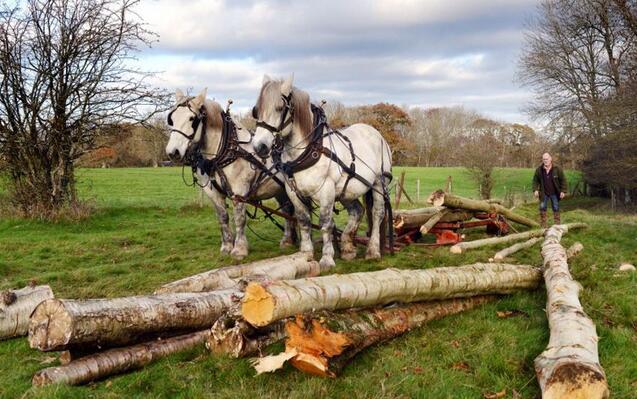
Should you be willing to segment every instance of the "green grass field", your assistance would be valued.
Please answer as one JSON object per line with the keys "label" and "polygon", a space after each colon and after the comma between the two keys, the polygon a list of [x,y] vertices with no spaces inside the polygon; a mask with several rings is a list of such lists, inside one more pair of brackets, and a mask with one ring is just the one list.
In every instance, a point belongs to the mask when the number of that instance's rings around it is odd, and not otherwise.
{"label": "green grass field", "polygon": [[[212,356],[203,348],[169,357],[138,371],[81,387],[58,386],[32,389],[30,379],[36,370],[57,364],[55,354],[32,351],[24,338],[0,342],[0,398],[305,398],[481,398],[485,392],[507,391],[507,397],[539,398],[532,360],[546,347],[549,332],[544,311],[545,291],[515,294],[472,311],[432,323],[385,344],[370,348],[354,359],[338,379],[324,379],[308,376],[288,367],[279,373],[255,377],[248,361]],[[51,285],[57,297],[77,298],[110,297],[149,293],[163,283],[212,268],[235,263],[232,259],[218,255],[219,232],[209,205],[201,206],[198,191],[183,185],[180,168],[125,169],[86,169],[78,171],[80,196],[94,202],[97,211],[89,218],[79,222],[48,223],[13,219],[0,220],[0,289],[23,286],[31,279]],[[610,213],[602,201],[591,199],[568,199],[563,202],[563,222],[584,221],[592,228],[567,234],[562,241],[565,247],[579,240],[586,250],[570,262],[573,275],[583,286],[581,297],[584,307],[598,327],[600,355],[614,398],[637,398],[637,273],[621,273],[616,270],[620,262],[637,263],[637,217]],[[452,256],[446,248],[433,249],[412,246],[391,257],[371,262],[360,259],[348,262],[337,260],[336,273],[376,270],[388,267],[419,268],[460,265],[487,259],[500,248],[489,248]],[[448,175],[453,176],[453,189],[457,194],[476,197],[477,189],[459,168],[394,168],[395,175],[406,169],[406,191],[415,199],[416,179],[420,179],[421,202],[433,190],[443,186]],[[250,261],[280,255],[278,230],[266,220],[249,221]],[[501,197],[510,192],[529,191],[532,169],[506,169],[497,171],[494,196]],[[510,262],[540,265],[542,261],[537,247],[517,254]],[[504,319],[497,318],[496,311],[518,309],[529,315]],[[518,212],[536,218],[536,203],[518,206]],[[283,349],[280,343],[267,350],[273,352]],[[571,183],[578,178],[576,173],[568,173]],[[469,369],[453,368],[463,361]],[[483,233],[471,233],[471,239]]]}

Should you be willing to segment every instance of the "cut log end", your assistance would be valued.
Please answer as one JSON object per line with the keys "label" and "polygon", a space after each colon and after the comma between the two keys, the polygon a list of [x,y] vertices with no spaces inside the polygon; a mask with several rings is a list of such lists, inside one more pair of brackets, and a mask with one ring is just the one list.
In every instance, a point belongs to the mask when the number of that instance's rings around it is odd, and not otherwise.
{"label": "cut log end", "polygon": [[431,195],[428,200],[434,206],[443,206],[445,201],[445,192],[441,190],[438,190],[431,194]]}
{"label": "cut log end", "polygon": [[273,298],[261,284],[251,283],[247,286],[241,307],[241,313],[244,319],[254,326],[264,327],[272,322],[275,303]]}
{"label": "cut log end", "polygon": [[450,247],[450,252],[454,254],[461,254],[463,251],[462,247],[457,245],[452,245],[454,246]]}
{"label": "cut log end", "polygon": [[49,385],[55,382],[53,378],[51,378],[49,369],[45,369],[37,372],[36,372],[32,378],[32,385],[36,387],[42,387],[48,385]]}
{"label": "cut log end", "polygon": [[327,360],[323,357],[314,355],[306,353],[299,353],[290,360],[291,364],[297,369],[309,374],[315,375],[321,377],[336,377],[336,374],[330,371],[329,369]]}
{"label": "cut log end", "polygon": [[546,399],[569,398],[574,399],[605,399],[610,395],[605,377],[598,371],[581,364],[566,363],[560,366],[555,370],[546,384],[545,392],[542,398]]}
{"label": "cut log end", "polygon": [[72,330],[72,317],[65,308],[62,302],[56,299],[50,299],[41,303],[34,311],[30,320],[28,337],[29,343],[31,348],[47,351],[56,350],[63,347],[69,340],[68,332]]}

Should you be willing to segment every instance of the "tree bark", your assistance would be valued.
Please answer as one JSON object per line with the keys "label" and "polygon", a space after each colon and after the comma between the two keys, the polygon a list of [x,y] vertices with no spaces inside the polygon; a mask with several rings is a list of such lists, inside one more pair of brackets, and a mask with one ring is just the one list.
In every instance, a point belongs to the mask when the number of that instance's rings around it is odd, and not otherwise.
{"label": "tree bark", "polygon": [[441,210],[435,214],[425,223],[419,229],[421,234],[427,234],[429,230],[435,226],[435,224],[439,222],[444,216],[446,214],[450,211],[446,208]]}
{"label": "tree bark", "polygon": [[290,360],[293,366],[300,370],[314,375],[336,377],[348,362],[357,354],[369,346],[394,338],[422,325],[427,322],[467,310],[496,299],[496,296],[478,296],[467,298],[405,304],[383,308],[349,310],[339,313],[325,311],[297,316],[295,320],[286,323],[287,338],[286,343],[286,352],[297,352]]}
{"label": "tree bark", "polygon": [[203,292],[236,287],[238,279],[254,276],[264,277],[270,280],[283,280],[307,277],[318,276],[322,270],[317,262],[308,258],[307,254],[297,253],[240,265],[224,267],[195,275],[173,282],[164,285],[155,291],[156,294],[187,292]]}
{"label": "tree bark", "polygon": [[63,366],[46,368],[37,372],[33,377],[32,382],[33,386],[42,386],[57,383],[72,385],[84,384],[93,381],[141,367],[171,354],[191,349],[204,343],[209,334],[209,330],[197,332],[149,342],[121,348],[117,348],[79,358]]}
{"label": "tree bark", "polygon": [[211,329],[211,333],[206,342],[206,346],[211,352],[219,354],[227,354],[233,357],[237,358],[249,356],[259,352],[265,347],[286,337],[285,326],[283,321],[279,321],[262,328],[255,328],[240,317],[226,316],[222,316],[213,325]]}
{"label": "tree bark", "polygon": [[2,301],[0,301],[0,340],[27,335],[29,323],[29,318],[35,308],[43,301],[55,297],[49,285],[33,286],[28,286],[21,289],[4,291],[2,294]]}
{"label": "tree bark", "polygon": [[500,262],[507,257],[521,250],[532,247],[532,246],[541,241],[542,241],[542,237],[535,237],[527,241],[520,243],[515,244],[502,250],[497,252],[492,259],[492,260],[496,262]]}
{"label": "tree bark", "polygon": [[29,326],[29,342],[31,347],[44,351],[95,348],[123,345],[138,341],[153,334],[174,331],[194,331],[211,327],[215,320],[242,297],[242,292],[235,290],[222,290],[206,293],[182,293],[107,299],[73,300],[50,299],[41,303],[34,311]]}
{"label": "tree bark", "polygon": [[[444,207],[428,207],[409,210],[398,210],[394,215],[394,229],[404,229],[419,228],[439,212],[444,209],[447,209]],[[442,222],[456,222],[468,220],[473,217],[473,213],[468,211],[448,209],[447,211],[439,221]]]}
{"label": "tree bark", "polygon": [[543,263],[545,268],[544,277],[548,296],[546,309],[550,331],[550,338],[546,350],[535,359],[535,368],[543,399],[562,398],[583,398],[592,399],[609,397],[609,392],[604,371],[599,363],[596,328],[594,324],[584,311],[578,297],[581,286],[572,278],[568,266],[566,252],[560,243],[561,236],[569,229],[563,225],[556,225],[548,230],[542,248]]}
{"label": "tree bark", "polygon": [[414,302],[498,293],[503,294],[522,289],[531,289],[537,287],[542,276],[539,269],[529,266],[478,263],[471,265],[456,267],[445,267],[423,270],[409,270],[389,269],[373,272],[332,275],[296,280],[274,282],[270,284],[249,283],[241,307],[241,316],[254,326],[264,326],[281,319],[314,310],[326,309],[335,310],[356,307],[366,307],[387,304],[393,302]]}
{"label": "tree bark", "polygon": [[482,200],[475,200],[461,197],[438,190],[430,195],[429,202],[436,206],[445,206],[451,208],[457,208],[466,210],[479,211],[490,213],[496,213],[504,216],[508,219],[517,223],[531,227],[539,227],[539,224],[533,220],[517,214],[505,207],[499,204]]}
{"label": "tree bark", "polygon": [[[546,230],[547,229],[541,229],[537,230],[532,230],[525,232],[512,234],[500,237],[494,237],[458,243],[450,247],[450,252],[457,254],[465,252],[467,250],[486,246],[495,245],[512,242],[543,236]],[[573,223],[562,226],[566,226],[569,229],[585,228],[589,226],[584,223]]]}

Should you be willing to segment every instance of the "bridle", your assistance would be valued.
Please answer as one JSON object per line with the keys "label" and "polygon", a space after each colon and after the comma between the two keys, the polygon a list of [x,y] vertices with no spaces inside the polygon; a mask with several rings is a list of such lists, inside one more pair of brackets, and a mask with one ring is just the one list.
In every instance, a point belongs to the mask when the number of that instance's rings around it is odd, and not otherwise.
{"label": "bridle", "polygon": [[294,107],[292,103],[292,98],[293,92],[291,91],[287,96],[281,95],[284,103],[284,107],[278,127],[275,127],[262,120],[258,119],[258,110],[257,106],[253,107],[252,112],[252,116],[257,120],[256,127],[260,127],[267,130],[276,137],[280,136],[282,131],[293,122],[294,114]]}
{"label": "bridle", "polygon": [[[191,97],[180,103],[168,114],[167,123],[170,127],[170,133],[174,132],[180,134],[192,143],[196,143],[201,140],[205,133],[207,118],[207,113],[204,105],[202,104],[198,112],[192,109],[190,102],[194,97]],[[191,134],[187,134],[180,130],[173,127],[172,115],[179,107],[187,107],[190,112],[194,115],[191,118],[192,122],[191,126],[193,130]],[[202,127],[202,134],[198,140],[194,140],[196,136],[198,131],[199,125],[203,126]]]}

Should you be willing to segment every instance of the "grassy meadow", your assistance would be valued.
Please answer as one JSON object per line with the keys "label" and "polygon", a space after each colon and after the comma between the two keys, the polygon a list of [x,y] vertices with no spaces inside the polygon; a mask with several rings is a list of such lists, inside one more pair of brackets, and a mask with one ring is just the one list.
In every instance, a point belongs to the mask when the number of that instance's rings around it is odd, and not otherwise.
{"label": "grassy meadow", "polygon": [[[538,398],[540,393],[534,374],[533,360],[545,347],[550,337],[544,310],[546,296],[543,288],[535,292],[518,293],[471,311],[428,324],[390,342],[368,349],[354,359],[338,379],[323,379],[306,375],[288,367],[277,373],[255,377],[248,361],[212,356],[203,348],[165,358],[144,369],[80,387],[55,386],[31,388],[31,376],[39,369],[58,364],[55,354],[32,351],[24,338],[0,342],[0,398],[336,398],[482,398],[485,393],[506,390],[506,398]],[[219,233],[212,209],[196,189],[184,186],[180,168],[131,168],[123,169],[79,169],[79,196],[94,203],[96,211],[87,219],[76,222],[49,223],[16,219],[0,219],[0,289],[20,287],[32,279],[50,285],[58,298],[112,297],[150,293],[161,284],[189,275],[236,262],[219,254]],[[562,240],[566,247],[577,241],[584,243],[584,252],[569,262],[574,276],[584,287],[580,295],[585,309],[597,325],[601,363],[606,371],[613,398],[637,398],[637,273],[620,273],[616,267],[622,262],[637,263],[637,216],[610,213],[602,200],[569,197],[562,202],[563,222],[585,221],[591,228],[568,233]],[[475,250],[454,256],[445,248],[411,247],[379,261],[337,261],[336,273],[377,270],[389,267],[420,268],[460,265],[489,259],[500,247]],[[448,176],[453,176],[453,192],[476,198],[477,188],[460,168],[394,168],[395,177],[406,170],[405,186],[410,197],[416,201],[416,182],[419,178],[421,204],[432,190],[443,187]],[[250,254],[246,262],[293,252],[278,249],[279,231],[273,224],[260,219],[249,221]],[[529,198],[532,169],[498,169],[494,197]],[[512,256],[511,263],[542,264],[538,246]],[[536,202],[517,204],[518,212],[536,218]],[[522,316],[499,319],[496,310],[521,310]],[[468,233],[469,240],[485,235],[482,231]],[[571,184],[578,179],[577,173],[567,173]],[[282,344],[275,344],[268,352],[280,352]],[[337,217],[337,224],[343,225],[345,211]],[[404,198],[401,206],[415,207]]]}

